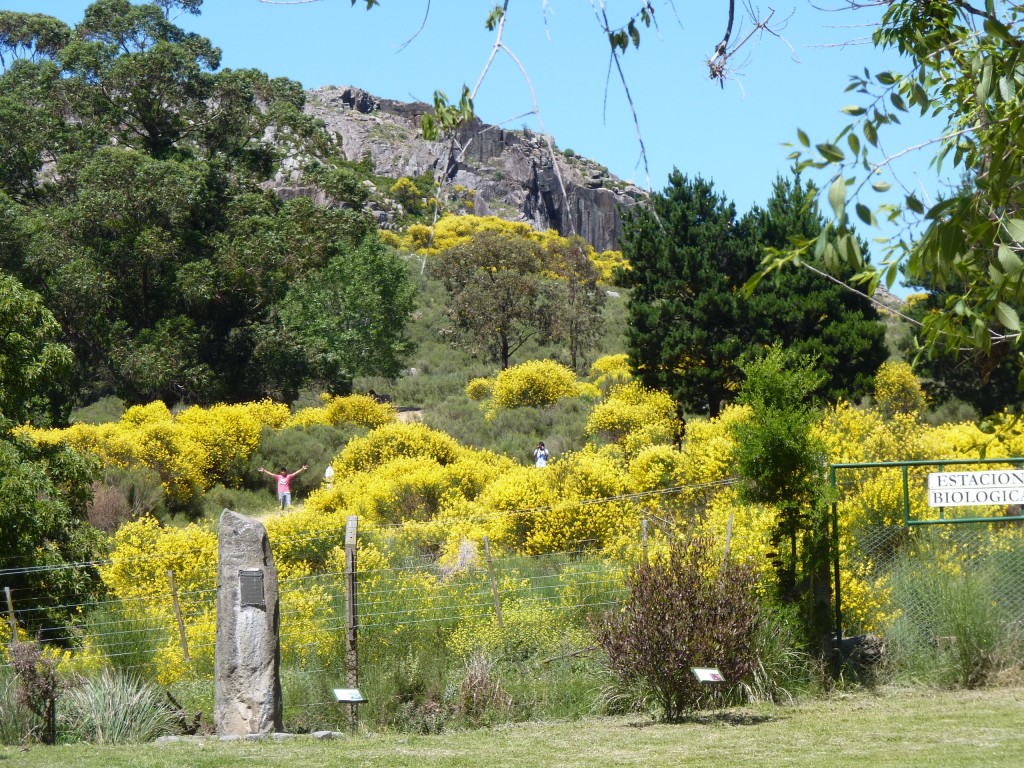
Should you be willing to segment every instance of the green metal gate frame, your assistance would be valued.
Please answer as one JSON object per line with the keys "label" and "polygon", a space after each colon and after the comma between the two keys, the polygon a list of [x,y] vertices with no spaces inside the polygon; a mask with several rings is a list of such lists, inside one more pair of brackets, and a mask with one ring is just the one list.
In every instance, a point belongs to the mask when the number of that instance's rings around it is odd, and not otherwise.
{"label": "green metal gate frame", "polygon": [[[842,639],[842,612],[837,480],[837,470],[900,467],[902,479],[903,521],[905,527],[948,524],[991,523],[995,519],[990,517],[945,518],[945,508],[939,508],[939,518],[924,520],[910,520],[909,467],[934,466],[940,472],[949,466],[996,464],[1009,464],[1024,468],[1024,457],[1005,458],[954,459],[936,460],[916,460],[885,462],[837,463],[829,465],[829,480],[832,493],[832,510],[830,546],[832,555],[834,606],[833,627],[834,637],[837,642]],[[997,517],[998,522],[1024,520],[1024,514]]]}

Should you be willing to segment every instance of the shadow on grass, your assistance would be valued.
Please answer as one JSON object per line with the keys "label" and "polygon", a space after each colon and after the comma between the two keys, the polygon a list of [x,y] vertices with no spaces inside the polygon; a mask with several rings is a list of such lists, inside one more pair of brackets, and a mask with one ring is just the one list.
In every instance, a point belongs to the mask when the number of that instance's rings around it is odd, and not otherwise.
{"label": "shadow on grass", "polygon": [[703,725],[749,726],[762,724],[776,720],[772,715],[757,714],[750,712],[736,711],[724,712],[718,712],[695,714],[673,723],[660,720],[627,723],[626,727],[633,728],[644,728],[659,725],[686,725],[690,724]]}

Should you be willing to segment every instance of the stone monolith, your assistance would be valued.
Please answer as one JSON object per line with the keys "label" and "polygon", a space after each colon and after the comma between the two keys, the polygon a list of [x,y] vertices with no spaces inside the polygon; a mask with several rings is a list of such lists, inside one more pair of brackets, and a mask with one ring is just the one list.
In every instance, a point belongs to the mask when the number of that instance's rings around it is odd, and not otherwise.
{"label": "stone monolith", "polygon": [[282,731],[282,703],[279,670],[280,665],[278,581],[266,529],[261,523],[225,508],[222,513],[219,529],[217,619],[215,658],[215,683],[214,722],[216,732],[222,736],[270,733]]}

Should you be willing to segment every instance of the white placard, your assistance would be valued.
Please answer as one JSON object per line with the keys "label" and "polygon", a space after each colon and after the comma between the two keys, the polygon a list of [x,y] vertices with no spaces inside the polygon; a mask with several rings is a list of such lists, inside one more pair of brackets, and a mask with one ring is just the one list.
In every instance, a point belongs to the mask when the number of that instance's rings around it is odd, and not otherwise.
{"label": "white placard", "polygon": [[707,668],[693,667],[691,670],[700,682],[724,682],[725,678],[717,668]]}
{"label": "white placard", "polygon": [[969,471],[928,473],[928,502],[930,507],[949,507],[991,505],[1014,505],[1024,503],[1024,470],[1018,469],[1003,470]]}
{"label": "white placard", "polygon": [[334,694],[338,703],[366,703],[367,701],[358,689],[334,689]]}

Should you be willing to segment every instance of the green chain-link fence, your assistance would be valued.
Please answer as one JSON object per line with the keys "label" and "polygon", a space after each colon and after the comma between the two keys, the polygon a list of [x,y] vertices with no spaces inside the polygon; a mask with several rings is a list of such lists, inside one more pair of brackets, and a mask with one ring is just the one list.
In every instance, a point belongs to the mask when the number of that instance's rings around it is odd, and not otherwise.
{"label": "green chain-link fence", "polygon": [[930,507],[928,501],[928,474],[939,472],[970,472],[1019,467],[1022,459],[997,459],[833,465],[830,474],[837,500],[833,509],[833,575],[837,632],[847,637],[874,632],[906,642],[938,646],[956,644],[959,633],[998,632],[1002,637],[1024,629],[1024,519],[1019,505]]}

